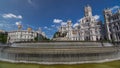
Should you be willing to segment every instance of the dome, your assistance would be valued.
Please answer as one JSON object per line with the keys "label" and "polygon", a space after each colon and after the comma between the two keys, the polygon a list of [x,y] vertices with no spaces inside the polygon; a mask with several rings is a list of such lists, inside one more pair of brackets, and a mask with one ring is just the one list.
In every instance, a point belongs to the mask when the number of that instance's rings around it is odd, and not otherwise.
{"label": "dome", "polygon": [[32,28],[29,27],[27,28],[28,32],[32,31]]}
{"label": "dome", "polygon": [[18,25],[18,29],[21,29],[22,27],[22,25]]}

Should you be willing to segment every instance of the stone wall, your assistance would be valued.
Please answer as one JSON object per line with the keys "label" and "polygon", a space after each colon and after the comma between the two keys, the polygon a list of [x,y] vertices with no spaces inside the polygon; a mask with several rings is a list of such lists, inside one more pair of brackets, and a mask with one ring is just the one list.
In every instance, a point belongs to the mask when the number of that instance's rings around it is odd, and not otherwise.
{"label": "stone wall", "polygon": [[54,64],[59,63],[57,64],[61,63],[59,64],[74,62],[86,63],[87,62],[102,61],[107,60],[120,58],[120,48],[112,47],[84,47],[80,48],[66,49],[68,48],[62,49],[64,48],[60,49],[59,48],[57,49],[56,49],[52,48],[54,49],[42,48],[44,49],[38,48],[25,48],[9,47],[0,47],[0,61],[2,58],[3,62],[5,60],[9,60],[11,63],[11,61],[18,62],[36,63],[51,64],[51,63]]}
{"label": "stone wall", "polygon": [[73,41],[69,42],[71,41],[65,42],[59,41],[61,42],[48,42],[34,43],[16,43],[11,46],[14,47],[31,47],[36,48],[34,47],[45,48],[54,48],[52,47],[57,48],[63,48],[68,47],[68,48],[72,47],[72,48],[76,46],[77,47],[96,47],[109,46],[114,46],[112,44],[108,43],[94,42],[75,42]]}

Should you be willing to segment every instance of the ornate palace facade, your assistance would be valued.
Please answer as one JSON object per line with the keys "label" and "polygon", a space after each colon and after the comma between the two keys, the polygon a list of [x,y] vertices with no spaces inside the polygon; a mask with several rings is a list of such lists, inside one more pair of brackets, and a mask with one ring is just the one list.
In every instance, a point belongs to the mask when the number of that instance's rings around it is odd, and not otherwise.
{"label": "ornate palace facade", "polygon": [[106,30],[106,35],[107,39],[111,41],[120,42],[120,9],[117,9],[119,10],[115,13],[114,13],[108,8],[104,10],[105,26]]}
{"label": "ornate palace facade", "polygon": [[92,14],[92,10],[90,6],[86,6],[88,7],[85,7],[85,16],[81,19],[80,24],[80,40],[86,40],[95,41],[103,39],[102,38],[102,27],[101,29],[102,25],[102,22],[98,21]]}
{"label": "ornate palace facade", "polygon": [[[72,22],[71,21],[67,21],[67,24],[66,25],[62,25],[59,30],[60,33],[63,34],[61,33],[66,33],[66,37],[65,35],[62,39],[62,41],[64,37],[64,40],[71,40],[86,41],[95,41],[103,39],[102,38],[102,30],[101,26],[102,28],[102,23],[95,18],[92,14],[92,10],[90,6],[86,6],[84,10],[85,12],[85,14],[83,18],[79,20],[81,21],[80,22],[79,25],[74,27],[73,29],[72,24]],[[60,38],[59,36],[58,38]]]}

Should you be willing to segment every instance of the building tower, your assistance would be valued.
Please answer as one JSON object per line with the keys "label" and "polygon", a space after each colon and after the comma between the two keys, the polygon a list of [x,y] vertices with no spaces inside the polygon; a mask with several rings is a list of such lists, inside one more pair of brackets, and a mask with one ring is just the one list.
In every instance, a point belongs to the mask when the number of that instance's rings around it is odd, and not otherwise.
{"label": "building tower", "polygon": [[92,8],[88,5],[84,8],[85,16],[85,17],[90,16],[92,16]]}
{"label": "building tower", "polygon": [[112,36],[111,37],[110,25],[109,27],[110,21],[109,23],[109,18],[112,14],[112,11],[108,8],[104,10],[104,14],[105,24],[106,25],[105,28],[106,32],[106,36],[108,40],[111,40]]}
{"label": "building tower", "polygon": [[72,22],[73,21],[69,20],[67,22],[68,34],[68,39],[70,40],[71,39],[72,31]]}
{"label": "building tower", "polygon": [[40,27],[38,29],[38,33],[40,33],[41,35],[42,31]]}
{"label": "building tower", "polygon": [[18,30],[21,30],[22,29],[22,25],[20,24],[16,25],[18,26]]}
{"label": "building tower", "polygon": [[118,13],[120,13],[120,9],[118,9]]}

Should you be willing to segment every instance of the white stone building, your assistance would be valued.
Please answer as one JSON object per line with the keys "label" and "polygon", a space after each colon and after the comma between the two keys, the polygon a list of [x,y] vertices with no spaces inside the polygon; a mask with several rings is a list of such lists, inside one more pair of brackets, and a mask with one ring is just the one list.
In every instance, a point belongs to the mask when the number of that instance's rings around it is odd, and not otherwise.
{"label": "white stone building", "polygon": [[17,31],[12,31],[8,32],[8,43],[19,42],[30,41],[34,41],[34,40],[37,36],[37,32],[33,31],[30,31],[30,32],[27,30],[15,30]]}
{"label": "white stone building", "polygon": [[92,14],[92,10],[90,6],[86,6],[84,10],[85,14],[85,15],[80,21],[80,31],[79,29],[80,35],[80,40],[84,41],[85,40],[95,41],[103,39],[102,38],[102,27],[101,29],[102,25],[102,22],[98,21]]}
{"label": "white stone building", "polygon": [[42,32],[41,28],[39,28],[38,31],[36,31],[40,37],[41,35],[45,38],[46,37],[47,38],[46,34],[44,33],[46,32]]}
{"label": "white stone building", "polygon": [[120,42],[120,9],[117,9],[119,10],[115,13],[114,13],[108,8],[104,10],[104,14],[105,22],[106,33],[107,39],[111,41]]}
{"label": "white stone building", "polygon": [[97,20],[92,14],[92,10],[90,6],[86,6],[84,10],[85,12],[85,16],[84,17],[80,19],[80,24],[74,28],[72,26],[72,22],[70,21],[67,22],[67,25],[61,26],[59,30],[59,32],[63,33],[67,33],[66,37],[64,37],[68,39],[66,40],[72,40],[76,41],[74,40],[83,41],[97,41],[102,39],[102,27],[101,29],[102,25],[102,22],[98,21]]}
{"label": "white stone building", "polygon": [[72,25],[72,21],[68,20],[66,23],[68,24],[64,25],[61,25],[60,29],[59,27],[59,31],[62,35],[63,33],[67,35],[64,37],[59,37],[58,40],[72,40],[73,35],[72,32],[73,30]]}
{"label": "white stone building", "polygon": [[39,40],[37,41],[41,40],[42,37],[46,37],[46,36],[41,30],[40,28],[38,31],[31,30],[33,29],[31,28],[26,29],[28,30],[21,30],[22,26],[21,28],[21,25],[18,25],[18,30],[14,31],[12,31],[8,32],[8,38],[7,42],[9,43],[20,42],[28,42],[32,41],[30,42],[35,41],[36,38]]}

